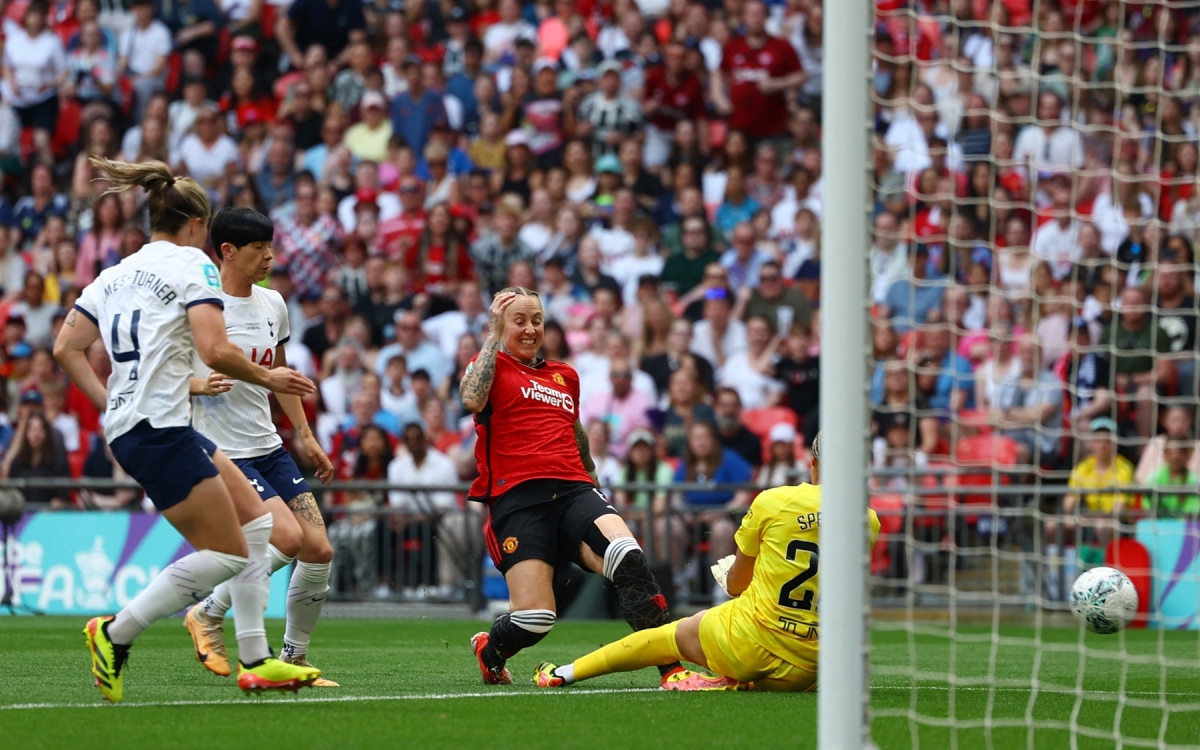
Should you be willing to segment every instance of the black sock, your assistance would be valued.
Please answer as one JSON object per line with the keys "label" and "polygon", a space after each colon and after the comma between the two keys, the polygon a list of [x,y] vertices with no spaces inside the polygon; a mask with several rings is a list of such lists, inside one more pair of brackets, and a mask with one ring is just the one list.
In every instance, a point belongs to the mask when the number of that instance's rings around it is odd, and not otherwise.
{"label": "black sock", "polygon": [[489,636],[489,644],[481,652],[485,665],[494,670],[498,670],[504,667],[506,660],[522,650],[535,645],[546,636],[546,632],[533,632],[522,627],[513,620],[511,615],[507,614],[494,621]]}
{"label": "black sock", "polygon": [[[632,629],[638,631],[662,626],[670,622],[670,614],[666,600],[649,567],[643,551],[639,549],[633,549],[626,553],[613,573],[612,580],[616,587],[622,614]],[[679,662],[657,667],[663,677],[681,666]]]}

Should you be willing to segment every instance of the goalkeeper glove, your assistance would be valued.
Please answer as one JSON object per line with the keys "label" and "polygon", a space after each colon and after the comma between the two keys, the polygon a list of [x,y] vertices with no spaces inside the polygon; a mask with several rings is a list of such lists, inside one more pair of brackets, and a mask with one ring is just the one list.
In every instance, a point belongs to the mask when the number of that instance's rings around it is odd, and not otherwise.
{"label": "goalkeeper glove", "polygon": [[727,577],[735,559],[735,555],[728,555],[709,567],[717,583],[725,594],[729,595],[727,584]]}

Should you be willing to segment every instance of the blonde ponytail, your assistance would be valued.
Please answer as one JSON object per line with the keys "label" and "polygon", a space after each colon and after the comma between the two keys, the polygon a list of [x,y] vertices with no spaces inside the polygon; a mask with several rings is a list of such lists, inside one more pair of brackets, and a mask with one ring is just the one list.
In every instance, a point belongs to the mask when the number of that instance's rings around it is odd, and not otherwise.
{"label": "blonde ponytail", "polygon": [[121,193],[136,187],[144,189],[149,195],[150,226],[152,231],[167,234],[175,234],[192,219],[201,218],[207,223],[211,216],[211,205],[206,190],[189,177],[176,177],[165,163],[156,161],[134,164],[110,160],[103,157],[91,156],[88,161],[96,171],[113,185],[105,193]]}

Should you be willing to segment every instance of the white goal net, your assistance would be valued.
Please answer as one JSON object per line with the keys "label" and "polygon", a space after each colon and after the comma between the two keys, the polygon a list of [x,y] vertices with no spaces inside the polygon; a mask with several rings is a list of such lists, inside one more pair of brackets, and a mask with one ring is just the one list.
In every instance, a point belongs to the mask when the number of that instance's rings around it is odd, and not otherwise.
{"label": "white goal net", "polygon": [[[1069,0],[877,0],[871,20],[870,135],[870,317],[863,339],[868,361],[870,426],[868,494],[884,528],[869,561],[869,732],[879,747],[971,748],[1200,747],[1200,452],[1196,445],[1197,369],[1196,243],[1200,216],[1197,146],[1200,129],[1200,3]],[[1081,572],[1101,565],[1123,570],[1139,593],[1141,608],[1130,626],[1108,636],[1085,631],[1070,612],[1071,586]],[[837,106],[828,86],[824,107]]]}

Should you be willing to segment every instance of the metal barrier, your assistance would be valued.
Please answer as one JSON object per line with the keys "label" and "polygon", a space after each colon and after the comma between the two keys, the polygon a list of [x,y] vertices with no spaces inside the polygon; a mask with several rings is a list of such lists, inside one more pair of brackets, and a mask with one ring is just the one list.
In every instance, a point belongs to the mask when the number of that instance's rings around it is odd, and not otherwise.
{"label": "metal barrier", "polygon": [[[968,476],[971,471],[879,471],[868,476],[871,484],[893,484],[893,488],[869,492],[882,526],[871,560],[873,599],[877,605],[944,606],[949,599],[1028,608],[1061,606],[1069,585],[1069,561],[1061,554],[1071,541],[1081,550],[1098,542],[1130,536],[1140,514],[1129,509],[1103,517],[1077,509],[1065,517],[1061,512],[1061,498],[1075,491],[1062,484],[1027,482],[1030,475],[1008,469],[975,472],[995,477],[988,485],[943,484],[939,478]],[[483,609],[485,574],[497,575],[485,559],[482,531],[487,508],[475,503],[462,503],[451,511],[435,507],[430,494],[448,491],[463,496],[469,485],[426,487],[396,486],[385,482],[339,481],[328,486],[314,485],[335,551],[331,599],[465,602]],[[652,506],[620,509],[674,603],[690,607],[705,606],[720,598],[707,571],[711,563],[734,550],[733,536],[742,513],[722,507],[685,506],[681,494],[691,491],[765,490],[755,485],[631,484],[612,488],[634,493],[670,493],[673,499],[666,513],[656,513]],[[135,483],[100,479],[30,479],[0,481],[0,491],[47,487],[97,490],[138,489]],[[1180,488],[1127,487],[1089,488],[1086,493],[1120,492],[1129,495],[1180,494]],[[388,506],[387,492],[410,492],[415,510]],[[348,496],[360,498],[360,504],[338,504]]]}

